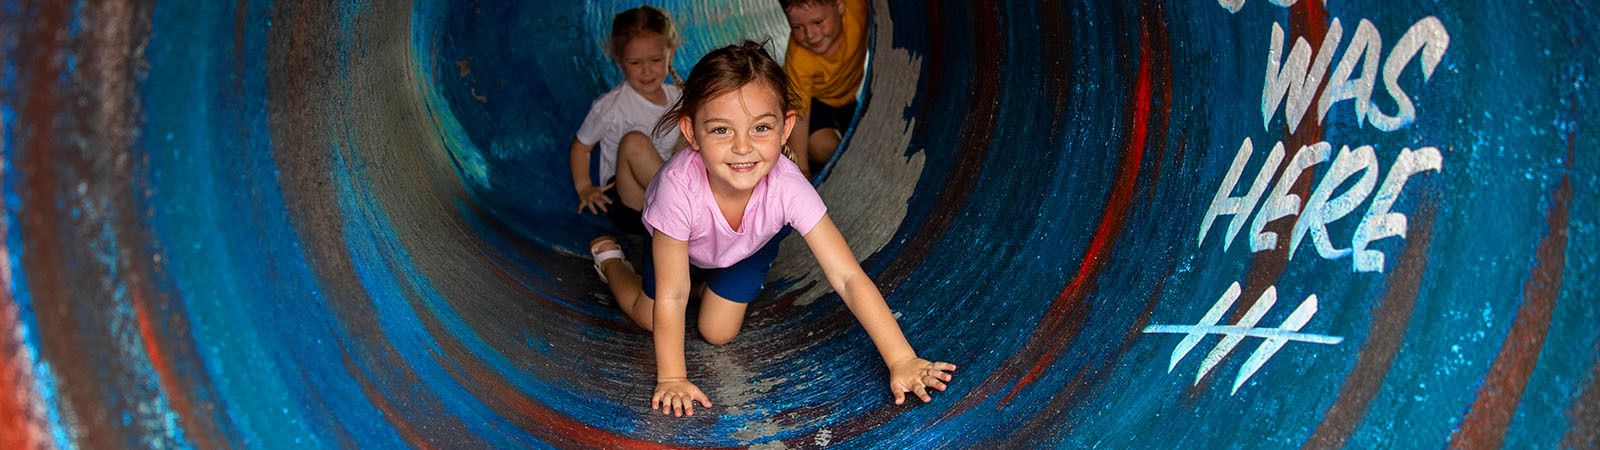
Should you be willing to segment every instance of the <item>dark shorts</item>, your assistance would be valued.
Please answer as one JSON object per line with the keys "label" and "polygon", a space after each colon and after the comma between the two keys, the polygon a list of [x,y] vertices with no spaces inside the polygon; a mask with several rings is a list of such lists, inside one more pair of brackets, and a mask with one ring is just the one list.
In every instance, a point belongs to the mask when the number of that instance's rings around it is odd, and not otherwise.
{"label": "dark shorts", "polygon": [[643,236],[647,233],[643,226],[641,212],[623,204],[614,185],[603,193],[612,201],[605,213],[619,230],[625,233]]}
{"label": "dark shorts", "polygon": [[[781,241],[793,230],[787,226],[755,253],[743,260],[729,267],[716,269],[704,269],[691,266],[691,282],[704,280],[708,289],[723,298],[740,303],[748,303],[754,300],[764,286],[764,282],[778,254]],[[651,244],[647,239],[645,246],[641,275],[643,292],[648,298],[656,299],[656,279],[654,271]]]}
{"label": "dark shorts", "polygon": [[813,97],[810,106],[809,128],[812,133],[825,129],[836,129],[842,136],[847,129],[858,105],[856,101],[852,101],[846,105],[837,107],[829,105]]}

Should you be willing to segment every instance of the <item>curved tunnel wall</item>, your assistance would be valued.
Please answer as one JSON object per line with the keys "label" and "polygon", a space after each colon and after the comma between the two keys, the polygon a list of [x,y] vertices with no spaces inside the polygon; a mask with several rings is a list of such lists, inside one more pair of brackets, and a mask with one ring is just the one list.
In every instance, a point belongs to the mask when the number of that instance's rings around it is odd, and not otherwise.
{"label": "curved tunnel wall", "polygon": [[[0,118],[4,130],[4,296],[0,300],[0,446],[304,446],[883,446],[1421,446],[1491,444],[1592,447],[1600,433],[1600,304],[1595,303],[1595,176],[1594,11],[1579,2],[1513,6],[1489,2],[1128,2],[1117,5],[1046,1],[998,5],[874,0],[871,74],[860,122],[821,193],[921,354],[960,364],[957,381],[931,405],[892,406],[875,351],[795,241],[733,345],[689,344],[690,372],[719,406],[691,419],[659,418],[645,409],[653,379],[649,338],[618,314],[589,269],[582,243],[608,225],[572,214],[564,148],[588,101],[618,79],[596,45],[617,5],[529,7],[518,2],[376,4],[4,2]],[[667,2],[687,38],[675,67],[739,37],[782,35],[781,17],[764,1],[725,5]]]}

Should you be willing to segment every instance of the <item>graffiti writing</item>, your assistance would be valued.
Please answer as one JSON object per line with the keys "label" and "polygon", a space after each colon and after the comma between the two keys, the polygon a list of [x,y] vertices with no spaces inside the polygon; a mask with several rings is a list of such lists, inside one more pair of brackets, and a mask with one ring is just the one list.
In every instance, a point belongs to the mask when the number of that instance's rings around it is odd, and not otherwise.
{"label": "graffiti writing", "polygon": [[[1390,209],[1411,175],[1443,169],[1442,157],[1436,147],[1402,148],[1381,186],[1376,184],[1378,165],[1373,146],[1342,146],[1335,156],[1331,154],[1332,145],[1325,141],[1300,147],[1284,165],[1285,151],[1282,141],[1274,145],[1244,194],[1234,195],[1245,167],[1255,150],[1251,139],[1246,136],[1203,218],[1195,245],[1203,245],[1216,219],[1231,215],[1222,243],[1225,252],[1248,223],[1251,253],[1276,249],[1279,235],[1265,229],[1269,222],[1297,215],[1287,254],[1292,260],[1303,238],[1310,237],[1320,256],[1328,260],[1351,256],[1354,272],[1382,272],[1385,256],[1379,251],[1368,248],[1373,241],[1391,237],[1405,238],[1407,217]],[[1298,37],[1288,55],[1283,55],[1284,32],[1280,24],[1272,24],[1261,106],[1264,128],[1268,127],[1281,108],[1287,127],[1292,133],[1315,105],[1317,123],[1321,124],[1334,104],[1350,99],[1359,126],[1370,123],[1377,130],[1390,133],[1416,121],[1416,110],[1410,96],[1399,86],[1398,79],[1404,68],[1420,55],[1423,81],[1430,79],[1449,45],[1449,34],[1437,18],[1429,16],[1414,23],[1391,50],[1382,67],[1384,91],[1395,101],[1396,111],[1390,115],[1374,105],[1371,98],[1377,83],[1382,39],[1372,22],[1360,20],[1344,53],[1330,75],[1327,71],[1343,38],[1343,28],[1339,19],[1334,19],[1313,60],[1309,43]],[[1348,215],[1369,198],[1373,199],[1345,248],[1336,247],[1326,226]],[[1290,191],[1304,172],[1331,159],[1332,163],[1308,200]],[[1336,189],[1358,174],[1354,184],[1336,195]],[[1359,65],[1362,75],[1352,79]]]}
{"label": "graffiti writing", "polygon": [[[1292,260],[1303,240],[1310,237],[1320,256],[1329,260],[1352,256],[1354,270],[1358,272],[1377,272],[1383,270],[1385,257],[1381,251],[1369,249],[1371,242],[1390,237],[1404,237],[1408,221],[1402,213],[1391,212],[1393,204],[1412,175],[1441,169],[1442,157],[1436,148],[1403,149],[1392,163],[1382,185],[1377,185],[1378,162],[1372,146],[1342,147],[1324,176],[1303,205],[1300,196],[1289,191],[1305,170],[1328,161],[1331,145],[1325,141],[1301,147],[1273,184],[1272,179],[1285,155],[1282,141],[1274,145],[1246,193],[1236,196],[1232,195],[1253,152],[1252,140],[1245,138],[1202,221],[1196,245],[1203,244],[1214,222],[1221,216],[1232,216],[1221,242],[1225,251],[1248,222],[1250,231],[1248,235],[1251,253],[1275,249],[1278,241],[1277,233],[1265,230],[1266,223],[1291,216],[1299,216],[1292,229],[1287,256]],[[1369,197],[1374,197],[1349,240],[1350,248],[1337,248],[1326,227],[1351,213]],[[1353,185],[1335,196],[1335,190],[1359,174]],[[1270,183],[1273,191],[1262,200]],[[1254,210],[1254,221],[1249,219]]]}
{"label": "graffiti writing", "polygon": [[[1436,17],[1427,17],[1415,22],[1396,44],[1382,66],[1385,91],[1397,103],[1397,111],[1392,116],[1373,106],[1371,99],[1379,70],[1378,57],[1382,49],[1382,38],[1372,23],[1364,19],[1360,20],[1350,43],[1316,102],[1318,109],[1317,122],[1321,123],[1330,108],[1339,101],[1352,100],[1358,124],[1370,123],[1380,131],[1391,132],[1415,121],[1415,105],[1397,82],[1403,70],[1421,52],[1421,68],[1424,81],[1429,80],[1449,45],[1449,35]],[[1279,24],[1273,23],[1262,102],[1263,128],[1267,129],[1281,103],[1284,107],[1286,123],[1291,133],[1295,131],[1311,105],[1343,36],[1341,21],[1334,18],[1316,54],[1316,59],[1312,61],[1310,46],[1304,38],[1297,38],[1288,55],[1283,57],[1284,31]],[[1361,76],[1351,79],[1357,65],[1361,67]]]}
{"label": "graffiti writing", "polygon": [[[1373,242],[1390,238],[1405,239],[1408,218],[1392,208],[1413,175],[1443,170],[1443,158],[1437,147],[1402,148],[1382,173],[1376,149],[1371,145],[1334,145],[1325,140],[1298,147],[1291,156],[1281,140],[1273,145],[1250,178],[1244,172],[1256,154],[1253,139],[1245,136],[1202,219],[1194,245],[1201,248],[1218,223],[1226,224],[1216,239],[1226,253],[1243,230],[1251,253],[1278,249],[1282,237],[1266,225],[1282,219],[1292,219],[1284,256],[1291,261],[1306,240],[1325,261],[1350,257],[1353,272],[1383,272],[1386,254],[1372,247]],[[1417,107],[1398,81],[1405,69],[1418,60],[1423,83],[1432,78],[1450,44],[1449,34],[1440,20],[1431,16],[1416,21],[1395,43],[1380,65],[1384,42],[1375,25],[1364,19],[1359,20],[1342,55],[1336,55],[1346,36],[1342,21],[1333,18],[1315,54],[1306,39],[1297,37],[1287,50],[1284,26],[1272,23],[1260,107],[1263,129],[1268,131],[1281,109],[1285,128],[1293,134],[1314,108],[1316,123],[1321,125],[1336,104],[1349,100],[1357,125],[1390,134],[1416,121]],[[1342,337],[1300,332],[1318,310],[1317,295],[1310,295],[1277,327],[1256,326],[1277,302],[1277,286],[1269,286],[1233,325],[1217,325],[1241,295],[1241,285],[1236,281],[1194,325],[1157,324],[1144,327],[1143,333],[1183,335],[1169,358],[1169,374],[1205,336],[1220,335],[1221,339],[1203,359],[1193,382],[1197,384],[1246,338],[1262,338],[1262,343],[1243,364],[1231,387],[1234,394],[1289,341],[1333,345],[1343,341]],[[1322,176],[1305,198],[1294,191],[1302,176],[1321,166]],[[1334,236],[1328,226],[1355,214],[1364,204],[1366,208],[1347,235]],[[1393,111],[1385,111],[1372,101],[1381,83],[1382,92],[1394,101]],[[1238,12],[1245,0],[1217,0],[1229,12]],[[1273,5],[1288,7],[1297,0],[1267,0]]]}
{"label": "graffiti writing", "polygon": [[1247,337],[1262,338],[1263,341],[1246,361],[1235,378],[1232,388],[1233,394],[1289,341],[1330,345],[1342,342],[1342,337],[1299,332],[1316,313],[1318,306],[1316,295],[1309,295],[1277,328],[1263,328],[1255,326],[1276,303],[1277,291],[1275,286],[1268,288],[1233,326],[1216,325],[1241,295],[1241,286],[1235,281],[1196,325],[1149,325],[1143,331],[1147,333],[1185,334],[1170,356],[1168,373],[1207,335],[1218,334],[1224,337],[1203,360],[1194,380],[1195,385]]}

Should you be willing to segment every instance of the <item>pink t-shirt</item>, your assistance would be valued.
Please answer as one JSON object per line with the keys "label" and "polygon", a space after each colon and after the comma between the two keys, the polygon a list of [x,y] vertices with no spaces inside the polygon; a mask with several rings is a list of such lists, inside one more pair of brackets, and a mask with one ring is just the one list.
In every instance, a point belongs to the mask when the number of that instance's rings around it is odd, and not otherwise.
{"label": "pink t-shirt", "polygon": [[722,268],[731,266],[754,254],[787,224],[803,235],[808,234],[825,213],[826,208],[818,194],[792,161],[779,157],[779,163],[754,188],[746,208],[740,231],[734,231],[720,211],[711,192],[706,168],[699,152],[686,149],[678,152],[664,164],[647,189],[642,218],[646,230],[652,233],[657,230],[672,238],[687,241],[689,261],[694,266],[704,268]]}

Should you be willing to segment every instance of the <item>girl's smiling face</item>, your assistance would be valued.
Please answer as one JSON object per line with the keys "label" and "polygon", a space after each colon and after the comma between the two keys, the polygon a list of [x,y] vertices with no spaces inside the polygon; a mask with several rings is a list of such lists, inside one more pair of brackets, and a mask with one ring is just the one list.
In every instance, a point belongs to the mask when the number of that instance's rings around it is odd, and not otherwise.
{"label": "girl's smiling face", "polygon": [[661,91],[661,83],[667,73],[667,69],[671,62],[671,50],[668,46],[666,38],[659,33],[643,33],[630,40],[624,47],[618,63],[630,87],[641,94],[650,96]]}
{"label": "girl's smiling face", "polygon": [[748,193],[773,169],[782,157],[781,150],[788,137],[796,117],[782,110],[780,98],[774,89],[761,82],[748,82],[737,89],[709,99],[693,117],[680,117],[679,126],[690,146],[698,152],[707,169],[709,180],[714,193],[725,196]]}

